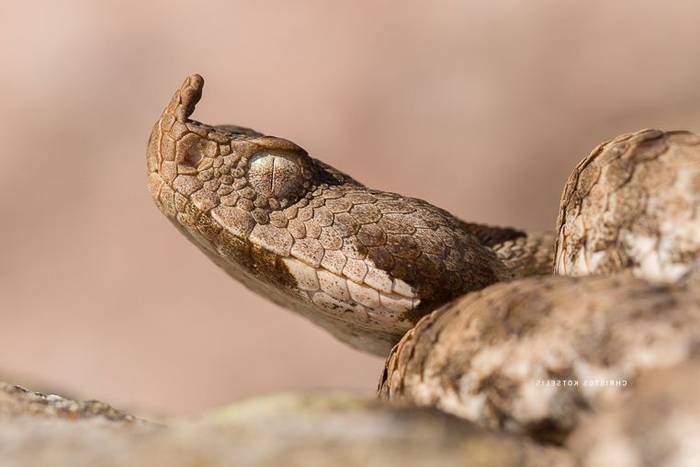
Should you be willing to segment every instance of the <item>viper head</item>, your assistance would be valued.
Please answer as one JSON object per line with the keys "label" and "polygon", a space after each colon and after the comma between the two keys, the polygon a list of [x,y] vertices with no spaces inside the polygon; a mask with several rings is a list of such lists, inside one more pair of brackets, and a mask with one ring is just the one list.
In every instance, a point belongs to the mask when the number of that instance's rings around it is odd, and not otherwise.
{"label": "viper head", "polygon": [[462,223],[444,211],[420,200],[366,188],[346,175],[309,156],[304,149],[285,139],[267,136],[247,128],[227,125],[211,126],[189,119],[202,93],[203,79],[196,74],[185,79],[153,128],[147,151],[150,190],[159,209],[192,241],[228,273],[258,293],[306,316],[357,348],[385,355],[394,343],[424,314],[463,292],[487,285],[504,277],[503,267],[491,252],[464,230]]}

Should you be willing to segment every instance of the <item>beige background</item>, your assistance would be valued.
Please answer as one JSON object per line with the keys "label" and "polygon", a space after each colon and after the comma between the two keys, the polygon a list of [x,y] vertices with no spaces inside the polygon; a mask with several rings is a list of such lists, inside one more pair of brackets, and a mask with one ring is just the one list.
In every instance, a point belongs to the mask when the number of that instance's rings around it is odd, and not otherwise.
{"label": "beige background", "polygon": [[372,186],[424,198],[466,219],[542,230],[553,226],[562,184],[574,164],[600,142],[622,132],[648,127],[700,129],[700,6],[695,2],[586,1],[294,2],[281,1],[231,2],[45,2],[1,0],[0,11],[0,374],[14,381],[66,391],[147,413],[192,413],[245,395],[288,389],[338,387],[373,390],[382,361],[348,349],[308,323],[248,292],[213,266],[156,211],[145,187],[144,146],[153,121],[186,74],[199,71],[206,79],[204,100],[194,117],[210,123],[238,123],[292,139],[316,156]]}

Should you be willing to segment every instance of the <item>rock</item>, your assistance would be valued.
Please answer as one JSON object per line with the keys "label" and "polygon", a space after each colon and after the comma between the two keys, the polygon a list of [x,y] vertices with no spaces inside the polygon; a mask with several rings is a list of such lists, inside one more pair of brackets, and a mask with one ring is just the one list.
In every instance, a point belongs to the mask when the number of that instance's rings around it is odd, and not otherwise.
{"label": "rock", "polygon": [[574,466],[568,454],[558,449],[538,446],[524,439],[489,432],[465,421],[433,409],[406,407],[348,394],[283,395],[244,401],[194,419],[174,419],[166,426],[143,421],[98,402],[80,402],[33,393],[4,384],[0,390],[0,464],[9,467],[93,467],[124,467],[169,466],[178,467],[251,466],[388,466]]}
{"label": "rock", "polygon": [[55,395],[49,395],[30,391],[18,386],[0,382],[0,420],[10,420],[24,416],[54,418],[69,420],[75,420],[79,419],[86,420],[107,420],[115,424],[129,424],[143,421],[99,401],[76,401]]}

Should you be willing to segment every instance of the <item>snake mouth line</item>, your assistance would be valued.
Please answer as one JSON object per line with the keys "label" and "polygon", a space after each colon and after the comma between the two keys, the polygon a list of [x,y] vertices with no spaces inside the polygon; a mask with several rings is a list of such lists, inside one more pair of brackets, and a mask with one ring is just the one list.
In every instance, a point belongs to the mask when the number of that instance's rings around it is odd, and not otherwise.
{"label": "snake mouth line", "polygon": [[[413,325],[408,315],[422,303],[412,286],[400,279],[390,277],[387,272],[377,268],[369,259],[359,260],[346,258],[340,263],[336,260],[342,256],[336,251],[326,250],[320,260],[315,264],[294,250],[287,254],[267,247],[261,237],[256,235],[255,227],[246,232],[231,228],[212,218],[212,212],[198,209],[192,202],[168,211],[169,202],[162,202],[163,197],[168,198],[178,191],[157,172],[153,172],[150,177],[153,196],[174,224],[182,228],[196,245],[208,252],[213,257],[220,257],[226,264],[218,264],[239,280],[246,267],[231,256],[230,241],[222,241],[221,235],[225,232],[241,242],[239,255],[249,255],[247,275],[251,277],[247,283],[252,289],[250,282],[264,280],[259,274],[270,276],[270,268],[277,268],[273,275],[286,278],[294,283],[279,284],[280,291],[285,287],[291,287],[297,296],[308,305],[332,318],[353,323],[367,329],[397,327],[403,332]],[[216,238],[207,238],[195,225],[203,216],[218,224],[219,233]],[[273,255],[280,261],[260,260]],[[260,252],[252,255],[252,249]],[[189,218],[183,216],[187,211]]]}
{"label": "snake mouth line", "polygon": [[[296,258],[289,257],[281,259],[289,272],[297,281],[297,287],[308,295],[309,300],[323,309],[341,310],[359,315],[352,319],[360,318],[361,321],[372,322],[393,323],[404,320],[410,322],[404,315],[419,306],[421,300],[413,295],[404,295],[394,292],[380,290],[366,283],[361,283],[323,268],[316,268]],[[410,286],[404,283],[398,287],[410,290]]]}

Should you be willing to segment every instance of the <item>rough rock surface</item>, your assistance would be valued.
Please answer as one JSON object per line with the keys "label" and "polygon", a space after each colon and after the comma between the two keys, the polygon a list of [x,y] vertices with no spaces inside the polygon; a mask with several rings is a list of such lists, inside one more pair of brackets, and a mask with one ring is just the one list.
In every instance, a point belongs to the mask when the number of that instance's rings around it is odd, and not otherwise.
{"label": "rough rock surface", "polygon": [[537,446],[526,440],[486,431],[465,421],[432,409],[403,407],[346,394],[289,395],[264,398],[238,403],[195,420],[172,420],[167,426],[145,422],[98,402],[80,402],[29,392],[7,384],[0,387],[0,464],[4,467],[93,467],[130,467],[163,466],[186,467],[241,466],[436,466],[574,466],[568,454],[556,449]]}
{"label": "rough rock surface", "polygon": [[637,376],[647,369],[670,366],[685,360],[700,342],[700,288],[687,283],[672,285],[654,284],[625,275],[604,277],[598,276],[533,278],[492,286],[464,297],[422,319],[392,351],[379,387],[380,395],[385,398],[411,401],[420,405],[434,406],[490,428],[529,433],[541,439],[560,442],[575,428],[582,414],[605,406],[635,385]]}
{"label": "rough rock surface", "polygon": [[557,229],[558,235],[555,269],[556,273],[566,275],[604,274],[627,270],[639,277],[658,280],[676,280],[686,273],[700,257],[700,136],[684,131],[663,132],[658,130],[644,130],[631,134],[625,134],[599,146],[577,166],[567,181],[562,197]]}
{"label": "rough rock surface", "polygon": [[49,395],[37,392],[33,392],[18,386],[0,382],[0,420],[9,420],[25,416],[72,420],[108,420],[116,426],[118,424],[123,425],[135,423],[146,423],[131,415],[98,401],[76,401],[56,395]]}
{"label": "rough rock surface", "polygon": [[613,465],[621,467],[633,467],[656,466],[675,467],[700,465],[700,404],[698,400],[697,386],[700,381],[700,361],[696,358],[691,361],[671,368],[655,371],[641,378],[630,398],[621,405],[587,420],[571,438],[570,446],[580,457],[582,466],[589,467],[604,465]]}

